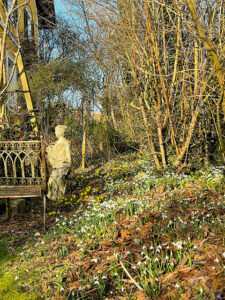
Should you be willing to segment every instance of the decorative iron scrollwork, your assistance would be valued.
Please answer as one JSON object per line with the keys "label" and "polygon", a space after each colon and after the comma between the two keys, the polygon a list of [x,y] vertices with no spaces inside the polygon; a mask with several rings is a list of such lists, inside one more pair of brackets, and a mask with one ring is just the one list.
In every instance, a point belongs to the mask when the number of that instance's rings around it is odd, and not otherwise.
{"label": "decorative iron scrollwork", "polygon": [[4,151],[4,150],[8,152],[8,151],[12,150],[13,151],[18,151],[18,152],[30,150],[38,152],[41,148],[41,141],[0,141],[0,151]]}
{"label": "decorative iron scrollwork", "polygon": [[42,185],[42,178],[38,178],[40,177],[36,178],[0,178],[0,186],[34,186],[38,185],[38,186]]}
{"label": "decorative iron scrollwork", "polygon": [[41,155],[41,141],[0,141],[0,185],[3,186],[33,186],[38,185],[39,187],[43,183],[41,175],[42,158]]}

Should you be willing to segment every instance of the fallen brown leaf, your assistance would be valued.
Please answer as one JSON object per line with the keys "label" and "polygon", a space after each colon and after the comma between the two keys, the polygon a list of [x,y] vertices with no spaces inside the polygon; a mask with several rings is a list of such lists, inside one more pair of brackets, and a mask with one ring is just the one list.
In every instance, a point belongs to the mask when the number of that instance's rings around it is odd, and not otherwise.
{"label": "fallen brown leaf", "polygon": [[121,239],[124,241],[126,241],[130,240],[132,236],[131,237],[131,232],[127,230],[123,230],[122,228],[121,233]]}
{"label": "fallen brown leaf", "polygon": [[153,226],[153,224],[149,222],[140,229],[139,233],[141,237],[142,238],[146,238],[150,233]]}
{"label": "fallen brown leaf", "polygon": [[137,300],[146,300],[150,298],[148,297],[147,297],[145,292],[139,291],[136,293],[135,292],[135,296]]}

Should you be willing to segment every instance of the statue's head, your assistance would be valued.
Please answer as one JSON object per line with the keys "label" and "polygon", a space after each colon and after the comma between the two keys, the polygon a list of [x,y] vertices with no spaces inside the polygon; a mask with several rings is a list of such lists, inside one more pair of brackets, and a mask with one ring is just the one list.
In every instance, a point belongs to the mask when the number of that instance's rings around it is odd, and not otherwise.
{"label": "statue's head", "polygon": [[55,134],[57,138],[64,137],[64,133],[67,128],[67,126],[63,125],[59,125],[55,127]]}

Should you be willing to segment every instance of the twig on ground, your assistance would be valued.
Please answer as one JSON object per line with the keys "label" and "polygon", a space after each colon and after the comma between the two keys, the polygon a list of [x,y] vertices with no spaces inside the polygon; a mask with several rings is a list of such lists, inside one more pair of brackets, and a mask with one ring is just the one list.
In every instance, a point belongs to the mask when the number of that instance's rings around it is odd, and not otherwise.
{"label": "twig on ground", "polygon": [[128,270],[127,270],[121,260],[120,263],[123,269],[127,275],[131,280],[137,287],[139,290],[144,291],[140,286],[132,277],[129,273]]}

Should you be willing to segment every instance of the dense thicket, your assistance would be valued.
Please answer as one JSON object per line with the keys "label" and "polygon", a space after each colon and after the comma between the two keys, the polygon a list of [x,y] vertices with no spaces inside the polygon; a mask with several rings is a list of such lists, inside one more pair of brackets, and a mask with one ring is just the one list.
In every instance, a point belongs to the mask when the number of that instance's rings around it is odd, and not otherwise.
{"label": "dense thicket", "polygon": [[101,104],[106,122],[128,140],[137,143],[140,149],[146,148],[153,158],[157,168],[167,167],[170,163],[179,169],[198,159],[207,163],[216,158],[224,159],[224,139],[223,134],[224,124],[223,117],[225,110],[224,84],[225,28],[225,2],[220,0],[210,2],[205,0],[168,1],[106,0],[66,0],[69,17],[73,18],[75,30],[80,33],[86,42],[85,47],[92,56],[92,63],[100,74],[96,98]]}

